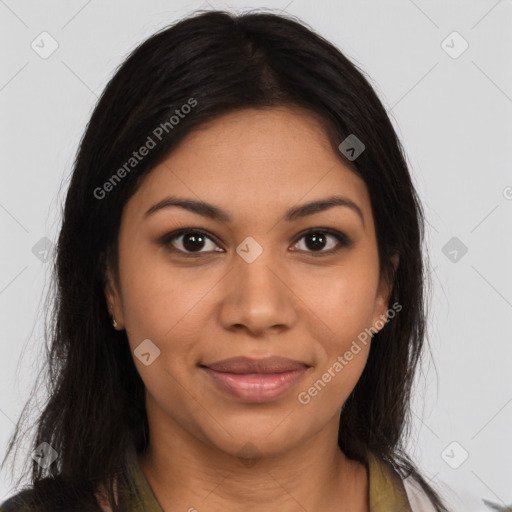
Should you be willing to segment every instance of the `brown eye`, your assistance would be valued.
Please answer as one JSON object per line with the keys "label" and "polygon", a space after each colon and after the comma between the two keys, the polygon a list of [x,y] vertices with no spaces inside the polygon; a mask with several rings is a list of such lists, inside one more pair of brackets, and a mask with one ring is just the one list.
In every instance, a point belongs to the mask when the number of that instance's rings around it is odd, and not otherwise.
{"label": "brown eye", "polygon": [[172,246],[172,249],[186,254],[189,253],[205,253],[213,251],[218,252],[222,252],[212,238],[202,231],[189,229],[184,229],[166,235],[161,241],[162,244],[166,246]]}
{"label": "brown eye", "polygon": [[340,232],[330,229],[318,229],[314,230],[311,230],[303,234],[295,244],[296,250],[315,253],[320,253],[320,255],[331,254],[338,251],[343,247],[349,247],[351,243],[347,236]]}

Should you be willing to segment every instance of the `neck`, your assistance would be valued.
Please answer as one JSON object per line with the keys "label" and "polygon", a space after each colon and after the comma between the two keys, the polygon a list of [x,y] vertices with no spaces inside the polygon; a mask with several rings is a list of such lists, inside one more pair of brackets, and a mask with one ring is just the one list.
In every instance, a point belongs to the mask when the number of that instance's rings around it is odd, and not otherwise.
{"label": "neck", "polygon": [[268,455],[262,454],[253,446],[255,451],[251,453],[251,445],[247,445],[244,459],[240,452],[233,454],[227,453],[179,429],[173,429],[172,433],[157,429],[151,429],[151,442],[147,451],[139,456],[139,464],[161,507],[167,512],[189,510],[203,510],[228,512],[242,509],[248,512],[265,512],[271,509],[286,512],[301,510],[368,512],[368,477],[364,465],[347,458],[339,448],[337,442],[337,423],[330,423],[322,432],[286,453]]}

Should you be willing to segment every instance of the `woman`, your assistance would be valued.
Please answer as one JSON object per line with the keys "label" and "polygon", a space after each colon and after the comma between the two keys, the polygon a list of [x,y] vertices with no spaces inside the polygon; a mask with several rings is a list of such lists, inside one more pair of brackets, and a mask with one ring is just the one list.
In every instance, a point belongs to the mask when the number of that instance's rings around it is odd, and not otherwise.
{"label": "woman", "polygon": [[[424,290],[426,275],[422,258],[423,215],[400,144],[383,107],[365,77],[340,51],[297,21],[274,14],[205,12],[186,19],[150,37],[129,56],[105,89],[81,141],[67,197],[57,251],[55,313],[48,360],[51,394],[40,418],[32,456],[32,486],[7,500],[0,510],[218,511],[251,510],[445,511],[437,492],[427,484],[403,449],[403,434],[408,424],[411,387],[425,338]],[[9,454],[21,434],[16,432],[9,446]]]}

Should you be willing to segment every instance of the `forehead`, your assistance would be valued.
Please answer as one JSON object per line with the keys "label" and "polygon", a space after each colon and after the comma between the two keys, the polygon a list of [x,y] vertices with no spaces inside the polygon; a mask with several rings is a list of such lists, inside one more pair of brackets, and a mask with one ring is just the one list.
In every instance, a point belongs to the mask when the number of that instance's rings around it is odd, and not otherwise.
{"label": "forehead", "polygon": [[371,212],[366,184],[340,158],[333,150],[322,124],[313,116],[306,111],[281,107],[261,110],[248,109],[226,114],[203,125],[185,137],[176,149],[145,178],[134,198],[141,211],[168,194],[211,201],[230,211],[249,214],[256,209],[274,211],[298,203],[319,199],[337,193],[348,197],[359,205],[367,217]]}

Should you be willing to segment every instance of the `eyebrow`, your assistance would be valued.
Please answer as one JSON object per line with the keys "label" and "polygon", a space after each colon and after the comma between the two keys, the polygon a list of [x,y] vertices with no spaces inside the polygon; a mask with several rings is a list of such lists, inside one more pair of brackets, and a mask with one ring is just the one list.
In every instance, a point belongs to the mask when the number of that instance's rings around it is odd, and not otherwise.
{"label": "eyebrow", "polygon": [[[226,211],[218,207],[203,201],[172,196],[167,196],[160,201],[149,208],[144,215],[144,219],[158,211],[171,207],[179,207],[189,211],[214,220],[229,223],[233,220],[231,215]],[[365,222],[361,208],[353,201],[347,197],[341,196],[332,196],[321,199],[290,208],[284,215],[283,220],[287,222],[291,222],[307,216],[327,210],[337,206],[347,207],[357,213],[364,226]]]}

